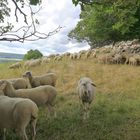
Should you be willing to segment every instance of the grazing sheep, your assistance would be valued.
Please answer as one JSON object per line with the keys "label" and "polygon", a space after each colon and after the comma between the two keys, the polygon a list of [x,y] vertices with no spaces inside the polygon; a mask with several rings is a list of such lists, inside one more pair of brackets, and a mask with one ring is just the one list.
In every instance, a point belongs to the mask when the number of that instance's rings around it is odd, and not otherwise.
{"label": "grazing sheep", "polygon": [[92,58],[97,58],[97,52],[98,51],[94,50],[91,55],[92,55]]}
{"label": "grazing sheep", "polygon": [[68,52],[67,52],[63,54],[64,57],[68,57],[72,54]]}
{"label": "grazing sheep", "polygon": [[133,56],[134,55],[124,52],[122,54],[122,59],[123,57],[124,64],[128,64],[129,62],[129,58]]}
{"label": "grazing sheep", "polygon": [[54,61],[61,61],[63,57],[59,55],[54,57]]}
{"label": "grazing sheep", "polygon": [[136,66],[137,64],[137,59],[133,56],[128,58],[130,59],[127,61],[129,61],[129,65],[131,65]]}
{"label": "grazing sheep", "polygon": [[77,55],[77,59],[80,59],[82,57],[82,53],[79,52]]}
{"label": "grazing sheep", "polygon": [[36,60],[31,60],[25,61],[24,66],[24,67],[28,69],[29,68],[39,66],[41,63],[41,59],[34,59]]}
{"label": "grazing sheep", "polygon": [[140,65],[140,54],[136,54],[132,57],[134,57],[136,61],[136,65]]}
{"label": "grazing sheep", "polygon": [[92,52],[93,51],[89,49],[85,54],[85,58],[89,58]]}
{"label": "grazing sheep", "polygon": [[28,68],[29,68],[29,66],[32,61],[33,60],[27,60],[23,63],[25,64],[23,65],[25,69]]}
{"label": "grazing sheep", "polygon": [[77,92],[79,96],[80,101],[82,101],[83,108],[85,112],[84,113],[84,119],[88,118],[89,116],[89,106],[91,103],[94,97],[95,89],[96,85],[93,83],[91,79],[87,77],[82,77],[84,78],[81,78],[78,82]]}
{"label": "grazing sheep", "polygon": [[98,58],[97,58],[99,63],[106,64],[111,64],[113,62],[113,58],[112,54],[108,53],[110,54],[106,54],[102,55],[104,54],[98,56]]}
{"label": "grazing sheep", "polygon": [[70,59],[75,60],[76,60],[78,56],[77,53],[74,53],[70,55]]}
{"label": "grazing sheep", "polygon": [[41,64],[49,63],[51,60],[51,59],[47,57],[43,57],[42,60]]}
{"label": "grazing sheep", "polygon": [[32,76],[31,72],[29,71],[27,72],[22,76],[27,77],[28,77],[31,85],[33,87],[37,87],[41,85],[48,85],[55,86],[56,85],[56,81],[57,79],[56,74],[52,73],[48,73],[44,75],[38,76]]}
{"label": "grazing sheep", "polygon": [[45,105],[47,106],[50,113],[51,114],[52,112],[55,116],[54,112],[55,113],[53,108],[53,104],[56,97],[57,92],[55,88],[52,86],[48,85],[40,86],[35,88],[27,89],[23,89],[15,90],[10,82],[9,82],[5,80],[3,82],[5,83],[3,87],[3,90],[4,94],[10,97],[15,97],[28,98],[35,102],[38,105],[36,106],[41,106]]}
{"label": "grazing sheep", "polygon": [[[38,108],[36,104],[32,101],[30,99],[16,98],[12,98],[2,95],[0,97],[0,129],[3,129],[4,134],[3,136],[3,140],[5,140],[6,139],[5,134],[6,129],[9,128],[13,128],[17,130],[16,132],[19,134],[21,140],[28,140],[28,138],[26,132],[26,128],[29,123],[30,123],[31,127],[30,127],[32,134],[32,140],[35,140],[36,130],[36,125],[38,114]],[[2,89],[3,91],[4,82],[0,87],[0,94],[2,94]]]}
{"label": "grazing sheep", "polygon": [[119,64],[124,63],[122,62],[123,58],[121,54],[115,54],[113,58],[113,63],[115,64]]}
{"label": "grazing sheep", "polygon": [[29,79],[26,77],[22,78],[21,78],[7,79],[7,80],[12,83],[13,87],[16,89],[22,89],[31,88],[31,85]]}
{"label": "grazing sheep", "polygon": [[22,66],[20,62],[17,62],[9,66],[9,69],[15,69],[23,67]]}

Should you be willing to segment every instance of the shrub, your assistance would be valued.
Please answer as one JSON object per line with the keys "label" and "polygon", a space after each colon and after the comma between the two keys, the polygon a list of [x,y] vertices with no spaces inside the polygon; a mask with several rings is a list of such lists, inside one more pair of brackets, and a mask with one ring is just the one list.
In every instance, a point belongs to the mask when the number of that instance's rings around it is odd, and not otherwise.
{"label": "shrub", "polygon": [[37,59],[43,56],[43,54],[38,50],[37,49],[33,50],[32,49],[28,51],[27,54],[25,54],[23,59],[25,60],[36,59]]}

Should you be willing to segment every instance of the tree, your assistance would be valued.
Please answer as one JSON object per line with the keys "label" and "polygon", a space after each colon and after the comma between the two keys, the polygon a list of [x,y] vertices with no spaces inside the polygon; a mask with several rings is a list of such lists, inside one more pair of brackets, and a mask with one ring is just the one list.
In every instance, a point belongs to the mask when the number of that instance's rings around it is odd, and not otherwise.
{"label": "tree", "polygon": [[83,40],[83,39],[88,41],[92,47],[95,47],[99,45],[103,45],[107,44],[111,42],[115,42],[121,40],[125,40],[137,38],[140,38],[140,1],[138,0],[110,0],[98,0],[98,3],[93,2],[89,5],[85,5],[84,10],[81,12],[80,17],[81,19],[74,30],[73,30],[69,33],[69,37],[78,39],[79,41]]}
{"label": "tree", "polygon": [[84,6],[86,5],[99,4],[100,4],[100,0],[72,0],[73,3],[76,7],[79,3],[81,7],[81,10],[84,10]]}
{"label": "tree", "polygon": [[[39,12],[41,8],[34,12],[32,8],[32,5],[35,5],[39,7],[41,3],[41,0],[0,0],[0,37],[0,41],[17,41],[21,42],[28,41],[32,41],[41,39],[45,39],[50,36],[58,32],[61,28],[60,26],[51,32],[47,33],[43,33],[38,31],[36,28],[36,27],[39,23],[39,21],[35,18],[35,14]],[[10,14],[12,9],[11,8],[8,3],[13,4],[15,16],[16,18],[16,22],[19,22],[19,17],[23,16],[24,22],[26,25],[21,27],[16,30],[12,30],[14,29],[14,25],[12,23],[8,22],[6,22],[6,18],[10,17],[11,16]],[[25,13],[27,12],[23,9],[28,9],[28,13]]]}
{"label": "tree", "polygon": [[41,58],[43,55],[40,51],[36,49],[34,50],[32,50],[32,49],[28,51],[27,54],[25,54],[23,59],[25,60],[36,59]]}

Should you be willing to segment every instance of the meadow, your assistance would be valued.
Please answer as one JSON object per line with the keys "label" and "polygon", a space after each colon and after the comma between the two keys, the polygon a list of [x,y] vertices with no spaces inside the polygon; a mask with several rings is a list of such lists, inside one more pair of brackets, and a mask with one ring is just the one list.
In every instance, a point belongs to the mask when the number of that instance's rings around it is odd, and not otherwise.
{"label": "meadow", "polygon": [[[44,108],[40,108],[38,121],[37,126],[37,131],[36,140],[140,140],[140,66],[118,65],[99,64],[94,59],[89,59],[87,60],[64,60],[56,62],[51,62],[41,66],[30,69],[34,75],[39,75],[44,74],[50,71],[56,73],[58,77],[56,86],[58,93],[56,100],[56,106],[57,118],[46,118],[45,110]],[[78,96],[76,93],[76,88],[78,80],[83,76],[87,76],[91,78],[97,86],[96,89],[95,100],[92,102],[90,110],[91,110],[89,119],[83,121],[82,114],[82,110],[79,103]],[[0,79],[6,79],[10,78],[21,77],[26,70],[22,68],[16,70],[8,69],[9,63],[0,63]],[[17,138],[13,132],[10,129],[7,134],[7,140],[17,140]]]}

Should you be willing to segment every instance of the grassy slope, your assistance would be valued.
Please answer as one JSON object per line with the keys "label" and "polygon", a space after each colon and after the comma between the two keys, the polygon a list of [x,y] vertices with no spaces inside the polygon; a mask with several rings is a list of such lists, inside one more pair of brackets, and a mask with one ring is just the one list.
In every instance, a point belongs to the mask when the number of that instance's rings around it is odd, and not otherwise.
{"label": "grassy slope", "polygon": [[[58,94],[56,102],[57,118],[51,118],[46,121],[45,114],[45,109],[40,108],[39,119],[37,126],[37,140],[139,140],[140,138],[140,67],[134,67],[126,65],[106,65],[98,64],[92,60],[79,60],[75,61],[65,61],[54,63],[46,64],[40,67],[33,68],[31,69],[34,75],[38,75],[46,73],[48,71],[52,71],[57,73],[58,77],[57,86]],[[79,105],[79,101],[75,91],[78,79],[83,76],[88,76],[92,78],[97,86],[95,100],[91,106],[91,111],[90,118],[84,122],[82,119],[82,111]],[[24,69],[16,70],[7,70],[7,64],[0,64],[0,79],[5,78],[20,77],[25,70]],[[9,132],[8,138],[12,140],[11,132]],[[15,137],[12,138],[15,140]]]}

